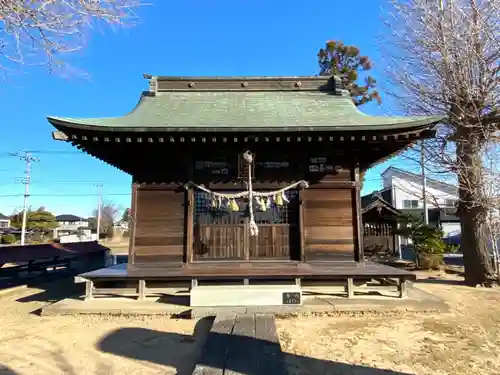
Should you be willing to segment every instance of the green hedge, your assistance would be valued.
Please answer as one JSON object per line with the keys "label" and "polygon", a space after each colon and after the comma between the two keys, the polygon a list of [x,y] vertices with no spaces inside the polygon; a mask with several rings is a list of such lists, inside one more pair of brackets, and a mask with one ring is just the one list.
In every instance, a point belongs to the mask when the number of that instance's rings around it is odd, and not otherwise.
{"label": "green hedge", "polygon": [[16,237],[14,235],[10,234],[6,234],[6,235],[1,236],[1,243],[4,244],[12,244],[16,242]]}

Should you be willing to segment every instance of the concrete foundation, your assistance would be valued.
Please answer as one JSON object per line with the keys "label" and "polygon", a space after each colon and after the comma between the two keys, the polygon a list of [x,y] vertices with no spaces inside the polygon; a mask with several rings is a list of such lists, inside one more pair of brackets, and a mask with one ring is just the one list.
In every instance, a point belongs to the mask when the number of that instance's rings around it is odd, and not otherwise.
{"label": "concrete foundation", "polygon": [[257,306],[208,306],[191,307],[189,293],[185,290],[176,290],[164,291],[163,295],[148,297],[143,301],[139,301],[134,298],[114,297],[97,297],[90,301],[85,301],[81,298],[67,298],[45,307],[41,310],[43,315],[101,314],[124,315],[178,315],[199,318],[221,314],[271,313],[276,314],[309,314],[314,313],[334,314],[364,312],[382,313],[411,311],[416,312],[447,311],[448,307],[440,298],[412,286],[408,291],[408,297],[404,299],[398,298],[398,293],[395,287],[391,297],[389,293],[382,295],[372,289],[358,291],[353,298],[346,298],[345,294],[335,294],[340,291],[315,289],[308,292],[303,292],[302,305]]}
{"label": "concrete foundation", "polygon": [[192,288],[190,292],[190,307],[211,307],[234,306],[271,306],[298,305],[302,305],[302,291],[300,287],[296,285],[221,285],[217,286],[197,286]]}

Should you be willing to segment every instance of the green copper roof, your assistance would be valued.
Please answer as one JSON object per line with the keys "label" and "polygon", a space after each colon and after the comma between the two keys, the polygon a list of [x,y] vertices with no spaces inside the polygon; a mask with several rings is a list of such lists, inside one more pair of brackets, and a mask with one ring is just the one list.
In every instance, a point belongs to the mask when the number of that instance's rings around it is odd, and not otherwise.
{"label": "green copper roof", "polygon": [[442,116],[420,117],[369,116],[359,111],[348,96],[326,91],[277,90],[271,91],[254,91],[236,90],[232,91],[212,90],[196,91],[174,90],[143,94],[137,106],[128,114],[121,117],[99,118],[82,118],[48,117],[49,121],[58,128],[79,128],[97,130],[124,131],[144,131],[148,130],[169,131],[196,131],[207,130],[212,131],[237,130],[258,131],[290,131],[325,130],[334,131],[371,130],[387,130],[420,127],[432,124],[441,120]]}

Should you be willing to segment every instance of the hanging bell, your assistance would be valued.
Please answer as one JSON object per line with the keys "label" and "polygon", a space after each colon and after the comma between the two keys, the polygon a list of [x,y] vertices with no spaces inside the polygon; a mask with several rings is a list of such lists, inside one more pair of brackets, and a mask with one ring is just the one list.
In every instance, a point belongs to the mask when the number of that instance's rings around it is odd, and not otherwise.
{"label": "hanging bell", "polygon": [[278,194],[275,199],[275,202],[277,206],[281,206],[283,205],[283,201],[282,194]]}
{"label": "hanging bell", "polygon": [[229,208],[233,211],[239,211],[239,207],[235,199],[231,199],[229,204]]}
{"label": "hanging bell", "polygon": [[259,209],[262,211],[266,211],[266,202],[264,198],[265,197],[259,197],[258,201]]}

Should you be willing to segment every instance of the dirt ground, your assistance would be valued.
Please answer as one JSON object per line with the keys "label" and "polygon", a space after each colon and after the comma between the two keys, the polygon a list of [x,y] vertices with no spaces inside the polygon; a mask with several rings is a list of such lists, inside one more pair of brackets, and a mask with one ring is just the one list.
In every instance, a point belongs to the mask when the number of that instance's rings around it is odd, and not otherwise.
{"label": "dirt ground", "polygon": [[[395,316],[356,316],[344,317],[312,316],[278,320],[278,329],[291,374],[399,375],[404,374],[418,374],[489,375],[500,374],[500,291],[476,289],[455,285],[456,278],[450,276],[446,281],[436,280],[432,283],[419,283],[420,287],[445,299],[451,306],[450,312],[438,314],[406,314]],[[36,311],[59,296],[36,289],[29,289],[14,295],[2,297],[0,301],[0,375],[38,375],[171,374],[191,374],[193,361],[197,353],[204,322],[157,317],[76,316],[39,317]]]}
{"label": "dirt ground", "polygon": [[111,316],[73,316],[41,317],[37,315],[38,310],[54,298],[42,290],[32,288],[22,293],[0,298],[0,375],[66,375],[161,374],[191,374],[192,364],[198,349],[197,341],[193,336],[197,321],[184,319],[171,319],[161,316],[123,317]]}
{"label": "dirt ground", "polygon": [[[418,287],[441,297],[450,305],[450,311],[446,313],[415,314],[407,313],[396,316],[349,316],[337,317],[313,316],[279,320],[278,327],[282,349],[288,353],[287,362],[290,374],[400,375],[404,374],[433,375],[491,375],[500,374],[500,291],[496,289],[477,289],[456,285],[460,279],[456,276],[446,275],[442,281],[433,279],[418,283]],[[431,273],[419,273],[420,278],[436,277]]]}

